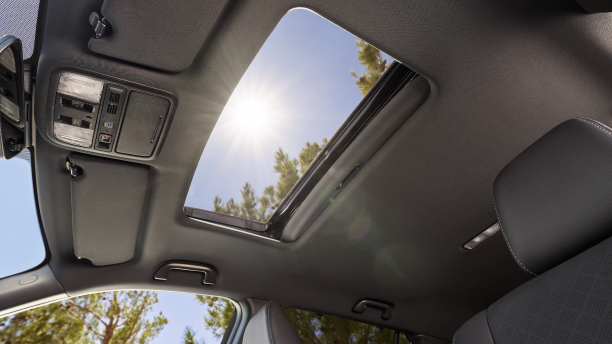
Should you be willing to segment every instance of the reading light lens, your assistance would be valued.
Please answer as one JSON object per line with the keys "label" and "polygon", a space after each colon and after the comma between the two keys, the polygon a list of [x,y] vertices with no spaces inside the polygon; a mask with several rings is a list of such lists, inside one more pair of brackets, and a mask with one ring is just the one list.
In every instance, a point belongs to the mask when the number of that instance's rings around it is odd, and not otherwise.
{"label": "reading light lens", "polygon": [[498,232],[501,228],[498,222],[497,222],[477,236],[471,240],[463,246],[464,249],[471,250]]}
{"label": "reading light lens", "polygon": [[103,82],[99,80],[84,76],[72,73],[63,73],[60,77],[57,90],[58,93],[70,96],[96,104],[99,103],[103,88]]}

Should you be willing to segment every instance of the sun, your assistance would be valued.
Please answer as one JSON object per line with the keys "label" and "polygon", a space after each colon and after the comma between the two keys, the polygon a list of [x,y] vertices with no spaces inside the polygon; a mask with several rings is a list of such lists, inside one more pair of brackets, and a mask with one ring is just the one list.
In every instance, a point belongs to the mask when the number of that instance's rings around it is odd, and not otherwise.
{"label": "sun", "polygon": [[251,99],[246,99],[237,103],[232,112],[234,124],[243,131],[254,134],[260,133],[268,127],[271,117],[271,109],[262,101]]}

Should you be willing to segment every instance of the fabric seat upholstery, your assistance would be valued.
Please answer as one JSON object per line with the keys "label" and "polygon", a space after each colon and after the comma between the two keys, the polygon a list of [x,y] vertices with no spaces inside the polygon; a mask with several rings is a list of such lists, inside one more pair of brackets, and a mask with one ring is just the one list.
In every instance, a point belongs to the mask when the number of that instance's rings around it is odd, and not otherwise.
{"label": "fabric seat upholstery", "polygon": [[274,301],[269,301],[266,305],[259,310],[248,323],[246,328],[243,340],[243,344],[300,344],[301,342],[297,333],[290,322],[279,303]]}
{"label": "fabric seat upholstery", "polygon": [[503,235],[514,258],[525,271],[537,277],[514,290],[471,319],[456,332],[453,342],[457,344],[546,343],[612,343],[612,151],[612,130],[601,123],[581,118],[567,121],[554,128],[513,160],[499,174],[494,184],[494,200]]}

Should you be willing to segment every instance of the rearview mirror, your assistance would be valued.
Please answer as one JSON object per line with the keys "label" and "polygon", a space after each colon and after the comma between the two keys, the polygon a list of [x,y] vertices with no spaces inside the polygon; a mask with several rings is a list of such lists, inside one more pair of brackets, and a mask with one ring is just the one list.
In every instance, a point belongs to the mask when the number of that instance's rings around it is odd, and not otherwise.
{"label": "rearview mirror", "polygon": [[10,159],[22,151],[26,146],[29,140],[29,122],[27,117],[30,109],[26,107],[24,80],[24,65],[22,55],[22,47],[21,42],[18,38],[8,35],[0,36],[0,157],[4,159]]}

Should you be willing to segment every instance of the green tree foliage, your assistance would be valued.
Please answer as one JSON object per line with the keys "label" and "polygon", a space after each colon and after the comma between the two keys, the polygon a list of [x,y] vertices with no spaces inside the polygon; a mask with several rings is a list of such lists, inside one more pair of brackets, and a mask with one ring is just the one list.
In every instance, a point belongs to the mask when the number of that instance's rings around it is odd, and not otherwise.
{"label": "green tree foliage", "polygon": [[365,71],[358,76],[354,70],[349,71],[351,75],[356,78],[355,83],[360,90],[363,96],[367,94],[384,73],[388,67],[387,62],[382,56],[381,51],[373,46],[358,38],[356,44],[359,48],[357,51],[359,63],[365,67]]}
{"label": "green tree foliage", "polygon": [[274,172],[275,172],[280,174],[276,187],[276,198],[280,200],[284,199],[291,189],[299,179],[298,160],[296,159],[290,159],[289,155],[280,148],[275,154],[275,159]]}
{"label": "green tree foliage", "polygon": [[31,310],[21,312],[11,316],[0,319],[0,343],[10,344],[25,343],[37,344],[50,343],[68,343],[66,344],[79,343],[83,335],[83,323],[77,321],[66,314],[66,306],[62,303],[55,303],[50,305]]}
{"label": "green tree foliage", "polygon": [[200,295],[196,295],[196,300],[201,303],[208,306],[207,314],[204,318],[204,324],[205,328],[211,331],[216,338],[219,338],[223,336],[228,326],[235,309],[233,304],[229,300],[221,298]]}
{"label": "green tree foliage", "polygon": [[[368,324],[333,316],[317,314],[313,312],[294,309],[284,309],[285,312],[303,343],[328,344],[390,344],[394,342],[395,331],[388,329],[384,329]],[[205,326],[214,333],[218,339],[224,334],[234,310],[233,304],[227,300],[211,297],[197,296],[198,301],[211,307],[205,317]],[[401,335],[400,344],[407,344],[406,336]],[[185,341],[185,344],[196,343]]]}
{"label": "green tree foliage", "polygon": [[258,214],[256,207],[257,207],[257,200],[255,196],[255,192],[250,184],[246,182],[241,191],[242,200],[240,208],[240,217],[252,220],[257,220]]}
{"label": "green tree foliage", "polygon": [[197,341],[195,337],[197,333],[195,332],[191,326],[187,326],[184,331],[183,336],[183,344],[205,344],[204,340],[200,341]]}
{"label": "green tree foliage", "polygon": [[[387,329],[382,329],[368,324],[332,316],[324,315],[318,315],[312,312],[294,309],[285,309],[285,311],[303,343],[332,344],[389,344],[393,343],[395,331]],[[400,343],[405,344],[408,342],[403,334],[400,338]]]}
{"label": "green tree foliage", "polygon": [[299,161],[300,169],[300,173],[303,174],[321,151],[322,149],[328,142],[327,138],[323,138],[321,146],[315,142],[313,143],[307,142],[305,147],[301,151],[298,157]]}
{"label": "green tree foliage", "polygon": [[222,199],[218,196],[216,196],[214,200],[214,205],[213,209],[215,212],[236,216],[240,216],[240,205],[236,204],[233,198],[230,198],[230,200],[224,204],[222,204]]}
{"label": "green tree foliage", "polygon": [[128,291],[126,292],[110,292],[93,294],[74,298],[26,311],[1,319],[0,334],[0,343],[8,344],[29,343],[102,344],[146,344],[156,337],[168,322],[161,312],[150,320],[145,316],[152,311],[152,306],[158,302],[157,294],[153,292],[139,291]]}
{"label": "green tree foliage", "polygon": [[[251,185],[247,181],[241,191],[241,202],[237,203],[232,197],[226,203],[217,195],[213,202],[213,211],[220,213],[236,216],[251,220],[266,222],[307,169],[328,142],[324,137],[322,144],[307,142],[299,154],[297,159],[293,159],[280,147],[275,153],[275,163],[272,170],[280,175],[276,185],[270,185],[265,188],[261,197],[257,197]],[[356,51],[359,63],[365,67],[365,71],[358,76],[354,70],[349,71],[351,75],[356,78],[355,84],[365,96],[388,68],[387,61],[383,57],[380,50],[358,38],[355,44],[360,48]]]}
{"label": "green tree foliage", "polygon": [[224,214],[242,217],[246,219],[264,222],[268,220],[280,203],[287,195],[323,148],[327,144],[328,140],[324,138],[321,144],[307,142],[300,152],[297,158],[292,159],[287,152],[280,148],[275,152],[275,163],[273,167],[273,172],[280,174],[276,185],[270,185],[264,188],[262,196],[258,197],[250,183],[246,182],[241,191],[241,202],[237,203],[232,197],[225,204],[220,197],[216,196],[213,202],[213,211]]}

